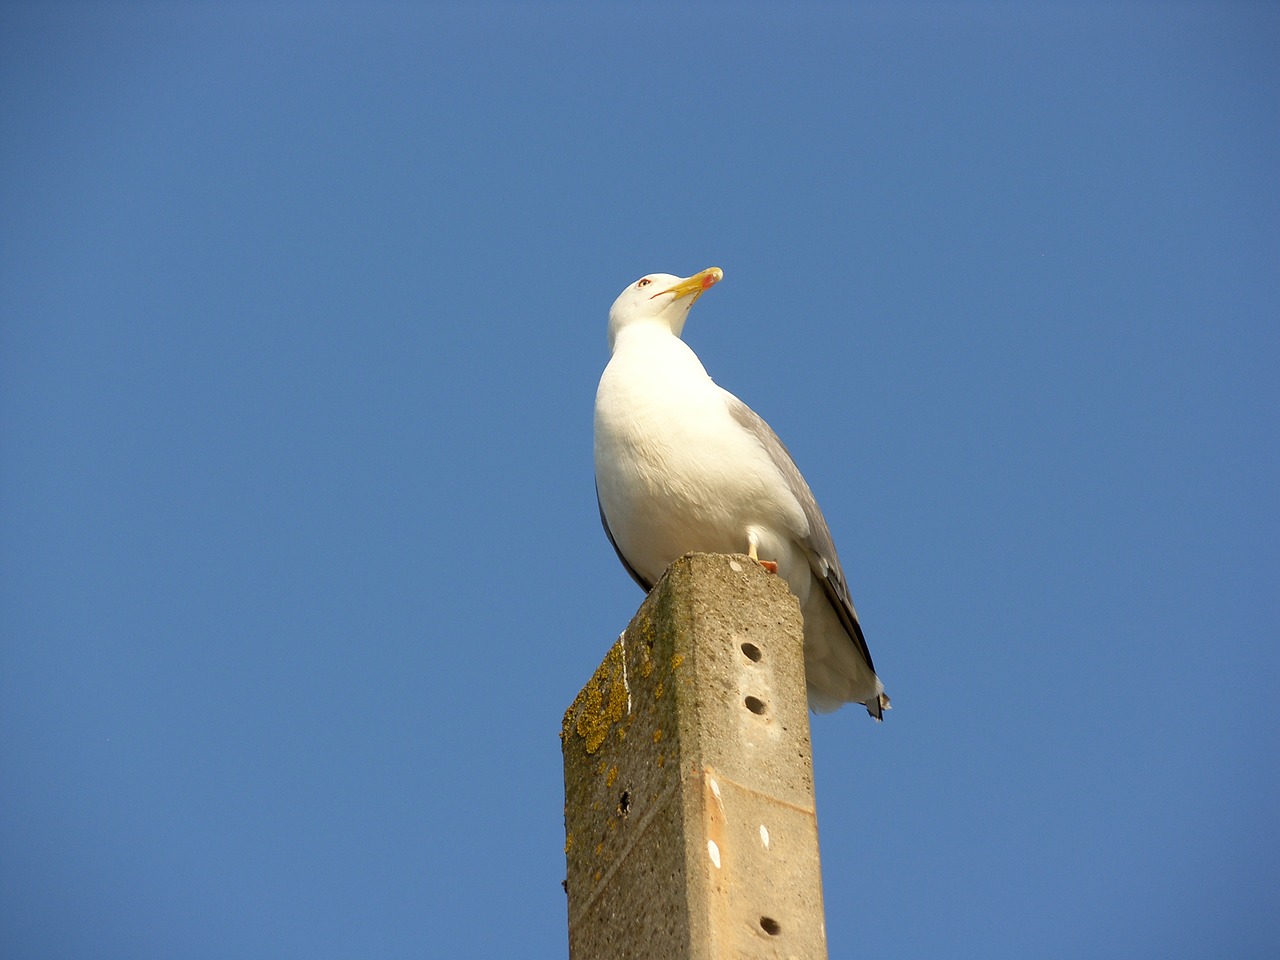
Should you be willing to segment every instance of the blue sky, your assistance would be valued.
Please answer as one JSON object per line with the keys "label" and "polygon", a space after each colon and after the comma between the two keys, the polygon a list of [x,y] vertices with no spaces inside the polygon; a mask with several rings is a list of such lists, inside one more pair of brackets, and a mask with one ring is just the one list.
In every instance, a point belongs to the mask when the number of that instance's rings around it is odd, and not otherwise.
{"label": "blue sky", "polygon": [[41,2],[0,7],[0,630],[0,953],[13,958],[566,957],[560,716],[641,601],[599,528],[592,487],[591,410],[610,302],[636,276],[722,266],[726,279],[696,305],[685,334],[714,377],[764,415],[787,442],[824,506],[894,710],[879,728],[855,707],[813,721],[830,956],[1270,958],[1280,942],[1277,420],[1280,299],[1280,12],[1274,4],[72,4]]}

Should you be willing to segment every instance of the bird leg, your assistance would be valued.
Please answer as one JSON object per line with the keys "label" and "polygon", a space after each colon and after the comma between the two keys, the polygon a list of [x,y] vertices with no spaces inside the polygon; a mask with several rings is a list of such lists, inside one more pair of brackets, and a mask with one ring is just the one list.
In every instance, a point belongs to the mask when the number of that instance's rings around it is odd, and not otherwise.
{"label": "bird leg", "polygon": [[749,558],[757,562],[768,572],[772,574],[777,574],[778,570],[778,565],[776,561],[762,560],[758,557],[757,550],[757,545],[753,536],[749,541],[749,545],[748,554]]}

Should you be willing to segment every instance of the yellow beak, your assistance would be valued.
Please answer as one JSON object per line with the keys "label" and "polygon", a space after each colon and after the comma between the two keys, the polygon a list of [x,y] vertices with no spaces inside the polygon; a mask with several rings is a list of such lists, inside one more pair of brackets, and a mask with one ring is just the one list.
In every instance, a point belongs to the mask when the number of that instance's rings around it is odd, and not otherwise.
{"label": "yellow beak", "polygon": [[710,267],[652,296],[654,297],[666,294],[674,294],[677,300],[687,296],[692,296],[694,303],[701,294],[723,278],[723,271],[717,267]]}

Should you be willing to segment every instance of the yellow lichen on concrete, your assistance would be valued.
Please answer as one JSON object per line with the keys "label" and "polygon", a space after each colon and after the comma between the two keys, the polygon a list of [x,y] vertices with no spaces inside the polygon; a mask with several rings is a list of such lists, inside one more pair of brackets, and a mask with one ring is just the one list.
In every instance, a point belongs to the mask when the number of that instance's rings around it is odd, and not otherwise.
{"label": "yellow lichen on concrete", "polygon": [[681,666],[684,660],[684,655],[677,653],[672,656],[671,661],[671,666],[673,671]]}
{"label": "yellow lichen on concrete", "polygon": [[573,843],[573,838],[572,834],[567,834],[565,843],[564,847],[564,851],[567,855]]}
{"label": "yellow lichen on concrete", "polygon": [[616,780],[618,775],[618,769],[616,765],[609,769],[606,781],[606,786],[612,786]]}
{"label": "yellow lichen on concrete", "polygon": [[653,742],[656,744],[662,740],[663,736],[663,731],[660,729],[656,729],[653,734]]}
{"label": "yellow lichen on concrete", "polygon": [[590,682],[582,689],[565,715],[562,731],[562,741],[575,732],[583,740],[587,754],[594,754],[604,742],[612,726],[625,718],[627,710],[627,695],[622,644],[615,644],[596,670]]}

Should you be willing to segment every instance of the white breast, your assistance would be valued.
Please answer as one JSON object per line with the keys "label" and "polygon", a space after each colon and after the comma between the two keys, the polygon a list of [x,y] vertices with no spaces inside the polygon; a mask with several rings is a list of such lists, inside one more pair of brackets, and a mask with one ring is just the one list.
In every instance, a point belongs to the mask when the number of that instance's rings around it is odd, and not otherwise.
{"label": "white breast", "polygon": [[[596,399],[594,445],[597,485],[602,508],[619,549],[641,576],[654,583],[672,561],[689,551],[740,553],[747,551],[749,531],[804,531],[804,513],[792,498],[778,496],[786,487],[766,451],[730,414],[727,394],[712,381],[688,345],[666,331],[640,327],[623,331],[599,385]],[[789,552],[789,544],[770,544],[772,550]]]}

